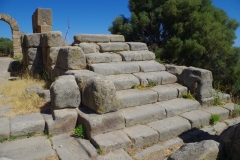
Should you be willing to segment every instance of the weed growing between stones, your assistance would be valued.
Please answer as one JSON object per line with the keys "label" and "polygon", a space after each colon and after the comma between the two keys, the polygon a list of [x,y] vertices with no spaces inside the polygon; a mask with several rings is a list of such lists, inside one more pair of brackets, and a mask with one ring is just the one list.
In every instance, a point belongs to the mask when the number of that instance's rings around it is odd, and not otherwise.
{"label": "weed growing between stones", "polygon": [[153,87],[156,86],[156,82],[149,82],[148,85],[149,87]]}
{"label": "weed growing between stones", "polygon": [[221,106],[225,104],[224,101],[223,103],[221,99],[224,97],[220,97],[219,93],[222,92],[220,90],[216,90],[216,94],[214,96],[214,100],[213,105],[220,105]]}
{"label": "weed growing between stones", "polygon": [[1,93],[5,98],[0,99],[0,105],[8,104],[12,106],[12,112],[8,117],[14,116],[17,115],[22,115],[26,114],[39,112],[41,107],[44,103],[43,99],[39,97],[36,93],[34,94],[27,93],[25,90],[27,87],[32,85],[37,84],[43,87],[45,86],[45,82],[39,78],[32,78],[26,71],[25,73],[22,77],[18,79],[13,81],[9,81],[3,84],[0,90]]}
{"label": "weed growing between stones", "polygon": [[182,96],[182,98],[188,99],[192,99],[195,100],[195,97],[189,92],[185,93],[183,93]]}
{"label": "weed growing between stones", "polygon": [[136,84],[135,83],[132,87],[133,89],[137,89],[138,85]]}
{"label": "weed growing between stones", "polygon": [[85,129],[83,125],[79,125],[74,129],[74,133],[77,137],[81,138],[85,138]]}
{"label": "weed growing between stones", "polygon": [[239,116],[240,112],[240,106],[238,104],[234,104],[234,110],[232,112],[232,117],[236,117]]}
{"label": "weed growing between stones", "polygon": [[212,114],[210,118],[210,123],[211,125],[215,125],[220,119],[219,115],[215,114]]}
{"label": "weed growing between stones", "polygon": [[100,148],[98,148],[96,149],[98,154],[102,154],[103,152],[104,151]]}
{"label": "weed growing between stones", "polygon": [[33,136],[35,134],[31,132],[27,134],[27,138],[29,138]]}

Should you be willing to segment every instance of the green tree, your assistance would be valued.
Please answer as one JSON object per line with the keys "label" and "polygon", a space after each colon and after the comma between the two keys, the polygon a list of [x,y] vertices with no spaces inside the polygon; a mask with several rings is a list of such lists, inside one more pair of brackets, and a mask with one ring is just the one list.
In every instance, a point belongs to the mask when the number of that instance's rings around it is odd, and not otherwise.
{"label": "green tree", "polygon": [[3,53],[8,54],[13,51],[13,46],[12,42],[9,38],[5,38],[1,37],[0,40],[0,53]]}
{"label": "green tree", "polygon": [[131,17],[127,18],[122,15],[117,17],[109,28],[109,31],[114,34],[121,34],[125,36],[127,41],[141,41],[146,43],[157,52],[157,55],[163,60],[168,63],[173,63],[179,65],[193,66],[211,70],[213,74],[215,83],[219,82],[224,85],[236,83],[236,79],[240,79],[240,76],[232,75],[237,72],[236,66],[238,63],[239,57],[236,51],[238,51],[233,47],[235,36],[235,30],[239,27],[239,23],[235,20],[228,17],[225,11],[222,10],[213,6],[211,0],[129,0],[129,9],[131,12]]}

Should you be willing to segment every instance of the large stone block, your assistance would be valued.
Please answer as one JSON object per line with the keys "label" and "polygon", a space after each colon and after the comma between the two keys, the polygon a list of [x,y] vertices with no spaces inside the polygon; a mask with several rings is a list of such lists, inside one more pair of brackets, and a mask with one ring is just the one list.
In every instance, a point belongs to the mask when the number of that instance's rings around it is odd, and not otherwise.
{"label": "large stone block", "polygon": [[57,63],[56,65],[61,68],[67,70],[73,70],[82,69],[86,68],[86,58],[81,48],[79,47],[64,47],[60,49],[58,54]]}
{"label": "large stone block", "polygon": [[36,33],[44,33],[42,32],[41,31],[40,29],[39,31],[39,26],[44,26],[49,25],[47,26],[52,26],[52,11],[51,9],[43,8],[37,8],[33,14],[32,17],[32,22],[33,32]]}
{"label": "large stone block", "polygon": [[97,53],[98,52],[97,48],[97,44],[95,43],[90,43],[82,42],[84,43],[80,43],[78,46],[83,50],[84,54],[93,53]]}
{"label": "large stone block", "polygon": [[94,42],[96,43],[101,42],[105,43],[103,42],[109,42],[110,40],[110,39],[107,35],[99,34],[78,34],[74,36],[74,41],[75,43],[88,42]]}
{"label": "large stone block", "polygon": [[47,71],[49,75],[50,73],[50,77],[52,81],[56,80],[57,77],[64,75],[67,70],[61,68],[56,66],[48,66],[48,71]]}
{"label": "large stone block", "polygon": [[183,70],[187,68],[186,66],[178,66],[166,64],[165,67],[166,67],[166,71],[168,71],[168,72],[177,76],[179,76],[183,71]]}
{"label": "large stone block", "polygon": [[42,34],[38,33],[33,33],[35,34],[28,34],[24,36],[24,40],[27,48],[34,47],[42,47],[41,42]]}
{"label": "large stone block", "polygon": [[50,88],[51,98],[52,107],[55,109],[71,108],[75,108],[79,106],[81,101],[81,98],[79,89],[75,80],[75,77],[71,75],[67,75],[65,76],[61,76],[52,84]]}
{"label": "large stone block", "polygon": [[83,104],[96,112],[101,114],[118,110],[119,106],[120,106],[119,102],[116,97],[116,90],[113,82],[102,76],[94,76],[90,78],[83,89],[82,94],[82,96]]}
{"label": "large stone block", "polygon": [[110,39],[111,42],[125,42],[125,39],[123,35],[107,35]]}
{"label": "large stone block", "polygon": [[148,48],[146,44],[145,43],[137,42],[128,42],[126,43],[130,46],[130,50],[133,51],[149,50],[148,49]]}
{"label": "large stone block", "polygon": [[75,109],[63,109],[59,110],[54,110],[53,113],[53,118],[44,119],[46,120],[46,126],[49,135],[53,135],[67,133],[73,131],[74,127],[75,128],[77,121],[77,117],[78,117],[77,113]]}
{"label": "large stone block", "polygon": [[133,107],[122,109],[118,111],[124,118],[125,119],[126,127],[132,126],[138,124],[145,124],[156,120],[160,120],[166,118],[166,112],[164,108],[159,105],[155,103],[154,104],[150,104]]}
{"label": "large stone block", "polygon": [[138,148],[146,146],[151,145],[158,142],[159,136],[158,132],[157,131],[153,129],[148,126],[142,125],[139,125],[135,126],[123,129],[123,132],[128,135],[128,136],[132,142],[132,148]]}
{"label": "large stone block", "polygon": [[62,33],[59,31],[52,31],[50,32],[49,32],[42,34],[42,46],[45,47],[57,47],[62,46],[63,43],[62,38]]}
{"label": "large stone block", "polygon": [[8,118],[0,118],[0,140],[5,138],[9,138],[10,136],[10,122]]}
{"label": "large stone block", "polygon": [[164,65],[159,63],[155,61],[137,61],[139,62],[135,62],[135,64],[138,64],[140,68],[140,71],[143,72],[152,72],[165,71],[166,69]]}
{"label": "large stone block", "polygon": [[27,65],[42,65],[43,63],[43,61],[42,48],[29,48],[27,54]]}
{"label": "large stone block", "polygon": [[165,141],[172,138],[177,136],[181,134],[186,131],[190,130],[191,129],[191,125],[190,125],[189,121],[181,117],[177,116],[169,118],[167,118],[163,120],[156,121],[149,123],[148,124],[148,125],[159,132],[159,140],[161,141]]}
{"label": "large stone block", "polygon": [[18,116],[12,117],[10,119],[10,124],[11,136],[20,136],[27,135],[29,133],[42,133],[44,129],[45,125],[45,122],[41,114],[39,113],[33,113],[31,114]]}
{"label": "large stone block", "polygon": [[38,32],[40,33],[51,32],[52,30],[52,26],[48,25],[42,25],[38,26]]}
{"label": "large stone block", "polygon": [[123,117],[117,112],[113,112],[100,115],[95,113],[91,110],[86,107],[81,107],[78,109],[76,109],[78,113],[78,124],[83,124],[83,125],[85,128],[87,137],[90,139],[94,137],[96,135],[105,133],[110,132],[116,130],[123,129],[125,126],[125,122]]}
{"label": "large stone block", "polygon": [[52,47],[48,49],[47,56],[47,65],[52,66],[50,65],[55,65],[57,61],[59,50],[62,48],[60,47]]}
{"label": "large stone block", "polygon": [[187,67],[189,68],[185,68],[182,72],[181,75],[178,76],[178,80],[191,91],[192,94],[194,94],[196,99],[199,100],[206,98],[208,98],[212,96],[212,83],[213,79],[212,76],[212,72],[208,70],[191,67]]}
{"label": "large stone block", "polygon": [[122,149],[118,150],[116,150],[112,152],[110,152],[106,154],[97,156],[96,159],[97,160],[134,160],[126,153],[128,152],[126,152]]}
{"label": "large stone block", "polygon": [[45,66],[41,65],[28,65],[28,70],[31,76],[32,75],[42,75],[43,71],[44,68],[43,67]]}
{"label": "large stone block", "polygon": [[125,43],[121,42],[115,42],[111,43],[98,43],[98,44],[100,47],[100,52],[105,52],[120,51],[127,51],[129,50],[129,46]]}
{"label": "large stone block", "polygon": [[125,61],[144,61],[153,60],[155,59],[155,55],[154,53],[147,50],[142,50],[144,51],[122,51],[118,53],[123,57],[124,62]]}
{"label": "large stone block", "polygon": [[65,71],[65,75],[72,75],[74,76],[78,86],[81,92],[82,92],[83,88],[85,88],[86,85],[89,79],[94,76],[95,76],[99,75],[91,71],[87,70],[70,70],[66,72]]}
{"label": "large stone block", "polygon": [[160,85],[156,86],[150,89],[157,92],[158,94],[158,102],[165,101],[177,98],[178,96],[178,90],[175,88],[169,87],[165,85]]}
{"label": "large stone block", "polygon": [[228,119],[229,115],[229,110],[222,107],[214,106],[206,108],[203,109],[203,110],[211,114],[215,114],[219,115],[220,121],[222,121]]}
{"label": "large stone block", "polygon": [[113,53],[92,53],[84,55],[86,56],[86,59],[88,64],[101,63],[119,62],[123,61],[122,60],[122,57],[120,55]]}

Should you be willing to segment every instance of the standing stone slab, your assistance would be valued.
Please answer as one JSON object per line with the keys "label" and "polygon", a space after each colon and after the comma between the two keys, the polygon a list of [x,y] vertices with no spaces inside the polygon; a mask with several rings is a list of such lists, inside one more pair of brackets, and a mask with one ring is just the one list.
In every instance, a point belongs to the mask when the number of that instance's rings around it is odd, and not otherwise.
{"label": "standing stone slab", "polygon": [[190,130],[191,129],[191,125],[190,125],[189,121],[181,117],[177,116],[173,117],[167,118],[166,119],[153,122],[146,124],[149,126],[158,131],[160,136],[159,139],[161,141],[165,141],[181,134],[186,131]]}
{"label": "standing stone slab", "polygon": [[131,148],[131,141],[126,134],[119,130],[117,131],[115,131],[104,134],[100,134],[95,136],[91,139],[91,141],[94,145],[96,148],[100,148],[101,149],[105,152],[109,152],[110,151],[119,149],[126,148],[126,149]]}
{"label": "standing stone slab", "polygon": [[41,114],[39,113],[33,113],[31,114],[18,116],[12,117],[10,119],[10,124],[11,136],[20,136],[27,135],[29,133],[42,133],[44,129],[45,125],[45,122]]}
{"label": "standing stone slab", "polygon": [[158,93],[158,102],[165,101],[177,98],[178,96],[178,90],[175,88],[169,87],[165,85],[160,85],[153,87],[150,89]]}
{"label": "standing stone slab", "polygon": [[42,53],[42,49],[40,48],[29,48],[27,54],[27,65],[41,65],[43,64]]}
{"label": "standing stone slab", "polygon": [[199,109],[201,106],[198,101],[189,99],[177,98],[175,99],[173,99],[168,101],[158,102],[157,105],[158,103],[161,107],[165,108],[165,109],[167,113],[167,117],[170,117],[178,115],[185,112],[189,112],[190,111]]}
{"label": "standing stone slab", "polygon": [[159,135],[157,131],[148,126],[142,125],[139,125],[135,126],[123,129],[123,132],[126,133],[132,142],[132,148],[138,148],[153,144],[158,142]]}
{"label": "standing stone slab", "polygon": [[93,145],[87,140],[73,137],[71,135],[67,134],[64,134],[60,135],[52,137],[53,148],[55,149],[58,155],[61,160],[76,160],[76,159],[80,160],[84,160],[89,159],[93,157],[97,156],[97,152]]}
{"label": "standing stone slab", "polygon": [[125,74],[129,74],[139,72],[140,70],[138,63],[128,62],[113,62],[111,63],[107,63],[91,64],[90,66],[90,70],[98,74],[105,75],[105,76],[110,75]]}
{"label": "standing stone slab", "polygon": [[78,117],[78,124],[83,124],[83,125],[85,128],[87,137],[90,139],[96,135],[105,133],[110,132],[116,130],[123,129],[125,126],[125,122],[123,117],[117,112],[113,112],[100,115],[95,113],[91,110],[85,107],[81,107],[78,109],[76,109],[79,116]]}
{"label": "standing stone slab", "polygon": [[84,55],[86,56],[86,59],[88,64],[97,63],[104,63],[117,62],[121,62],[122,60],[121,56],[117,54],[113,53],[92,53]]}
{"label": "standing stone slab", "polygon": [[124,108],[136,106],[142,105],[149,104],[156,102],[157,102],[157,93],[154,91],[146,89],[147,90],[134,89],[131,89],[127,90],[121,90],[116,92],[117,98],[119,100],[120,104],[120,108]]}
{"label": "standing stone slab", "polygon": [[96,113],[103,114],[108,112],[117,111],[119,108],[120,104],[116,97],[116,90],[113,82],[109,80],[105,77],[101,76],[93,76],[87,81],[85,86],[82,91],[82,99],[83,105],[84,105],[95,111]]}
{"label": "standing stone slab", "polygon": [[59,110],[54,110],[53,113],[53,118],[49,117],[51,118],[46,119],[45,118],[47,127],[46,125],[46,127],[49,135],[53,135],[65,133],[71,132],[75,128],[77,121],[77,117],[78,117],[77,113],[75,109],[63,109]]}
{"label": "standing stone slab", "polygon": [[87,83],[90,78],[99,75],[91,71],[87,70],[70,70],[66,72],[65,71],[65,75],[72,75],[74,76],[80,91],[82,92],[83,88],[85,87]]}
{"label": "standing stone slab", "polygon": [[9,138],[10,134],[10,122],[8,118],[0,118],[0,139],[2,139]]}
{"label": "standing stone slab", "polygon": [[86,68],[86,58],[81,48],[80,47],[70,46],[68,47],[64,47],[60,49],[58,54],[57,63],[56,65],[61,68],[67,70],[73,70],[82,69]]}
{"label": "standing stone slab", "polygon": [[166,118],[166,113],[165,109],[155,103],[154,104],[150,104],[139,106],[127,108],[119,110],[119,113],[124,117],[126,125],[126,127],[132,126],[138,124],[145,124],[151,122],[155,120],[160,120]]}
{"label": "standing stone slab", "polygon": [[114,42],[112,43],[97,43],[100,47],[100,52],[105,52],[120,51],[127,51],[129,50],[129,46],[125,43],[121,42]]}
{"label": "standing stone slab", "polygon": [[101,42],[105,43],[103,42],[109,42],[110,40],[109,36],[101,34],[78,34],[74,36],[74,42],[78,43],[85,42],[93,42],[97,43]]}
{"label": "standing stone slab", "polygon": [[146,44],[145,43],[137,42],[128,42],[126,43],[130,46],[130,50],[133,51],[149,50],[148,49],[148,48]]}
{"label": "standing stone slab", "polygon": [[116,90],[120,90],[129,89],[133,87],[134,85],[139,86],[140,84],[138,78],[137,78],[131,74],[122,74],[118,75],[110,75],[106,77],[111,80],[114,83]]}
{"label": "standing stone slab", "polygon": [[196,128],[205,126],[209,124],[209,122],[211,114],[207,112],[200,110],[193,110],[195,111],[185,112],[187,113],[183,113],[179,116],[183,116],[181,117],[188,119],[191,124],[192,128]]}
{"label": "standing stone slab", "polygon": [[212,107],[204,108],[203,111],[205,111],[211,114],[215,114],[219,115],[220,121],[222,121],[228,119],[229,115],[229,110],[226,109],[221,107],[214,106]]}
{"label": "standing stone slab", "polygon": [[74,76],[70,75],[65,75],[67,76],[62,76],[57,79],[50,87],[51,100],[52,106],[54,109],[73,108],[75,108],[79,106],[81,101],[81,98],[79,89]]}
{"label": "standing stone slab", "polygon": [[204,141],[193,143],[189,143],[185,144],[178,150],[171,155],[170,156],[167,160],[177,160],[181,159],[188,160],[211,160],[218,159],[219,153],[219,143],[213,140],[204,140]]}
{"label": "standing stone slab", "polygon": [[54,150],[52,149],[50,141],[44,136],[39,136],[37,137],[31,137],[27,139],[21,139],[13,141],[8,142],[0,143],[0,156],[15,160],[37,160],[53,159],[57,159],[57,156]]}

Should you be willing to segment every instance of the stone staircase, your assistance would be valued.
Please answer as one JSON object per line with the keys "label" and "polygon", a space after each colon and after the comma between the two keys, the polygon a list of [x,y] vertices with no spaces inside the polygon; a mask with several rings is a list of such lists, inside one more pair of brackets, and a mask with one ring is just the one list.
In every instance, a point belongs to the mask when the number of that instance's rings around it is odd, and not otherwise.
{"label": "stone staircase", "polygon": [[[140,148],[155,144],[159,142],[163,142],[178,136],[185,132],[195,128],[199,128],[208,125],[211,114],[219,114],[222,120],[228,119],[229,110],[221,107],[214,106],[206,108],[202,107],[200,103],[196,100],[181,98],[183,94],[188,93],[188,88],[179,84],[177,76],[168,72],[165,66],[154,61],[155,57],[154,53],[148,51],[146,45],[142,43],[126,43],[130,46],[130,51],[126,51],[127,49],[126,44],[122,43],[97,43],[100,47],[100,53],[91,53],[85,54],[89,70],[99,75],[114,83],[116,98],[119,107],[114,111],[99,114],[93,111],[86,103],[81,106],[77,110],[79,116],[78,120],[78,124],[83,124],[86,130],[87,136],[96,148],[100,148],[105,152],[121,149]],[[80,88],[84,88],[84,80],[97,75],[84,70],[67,71],[66,74],[74,75],[77,81]],[[84,89],[81,89],[82,95],[84,94]]]}

